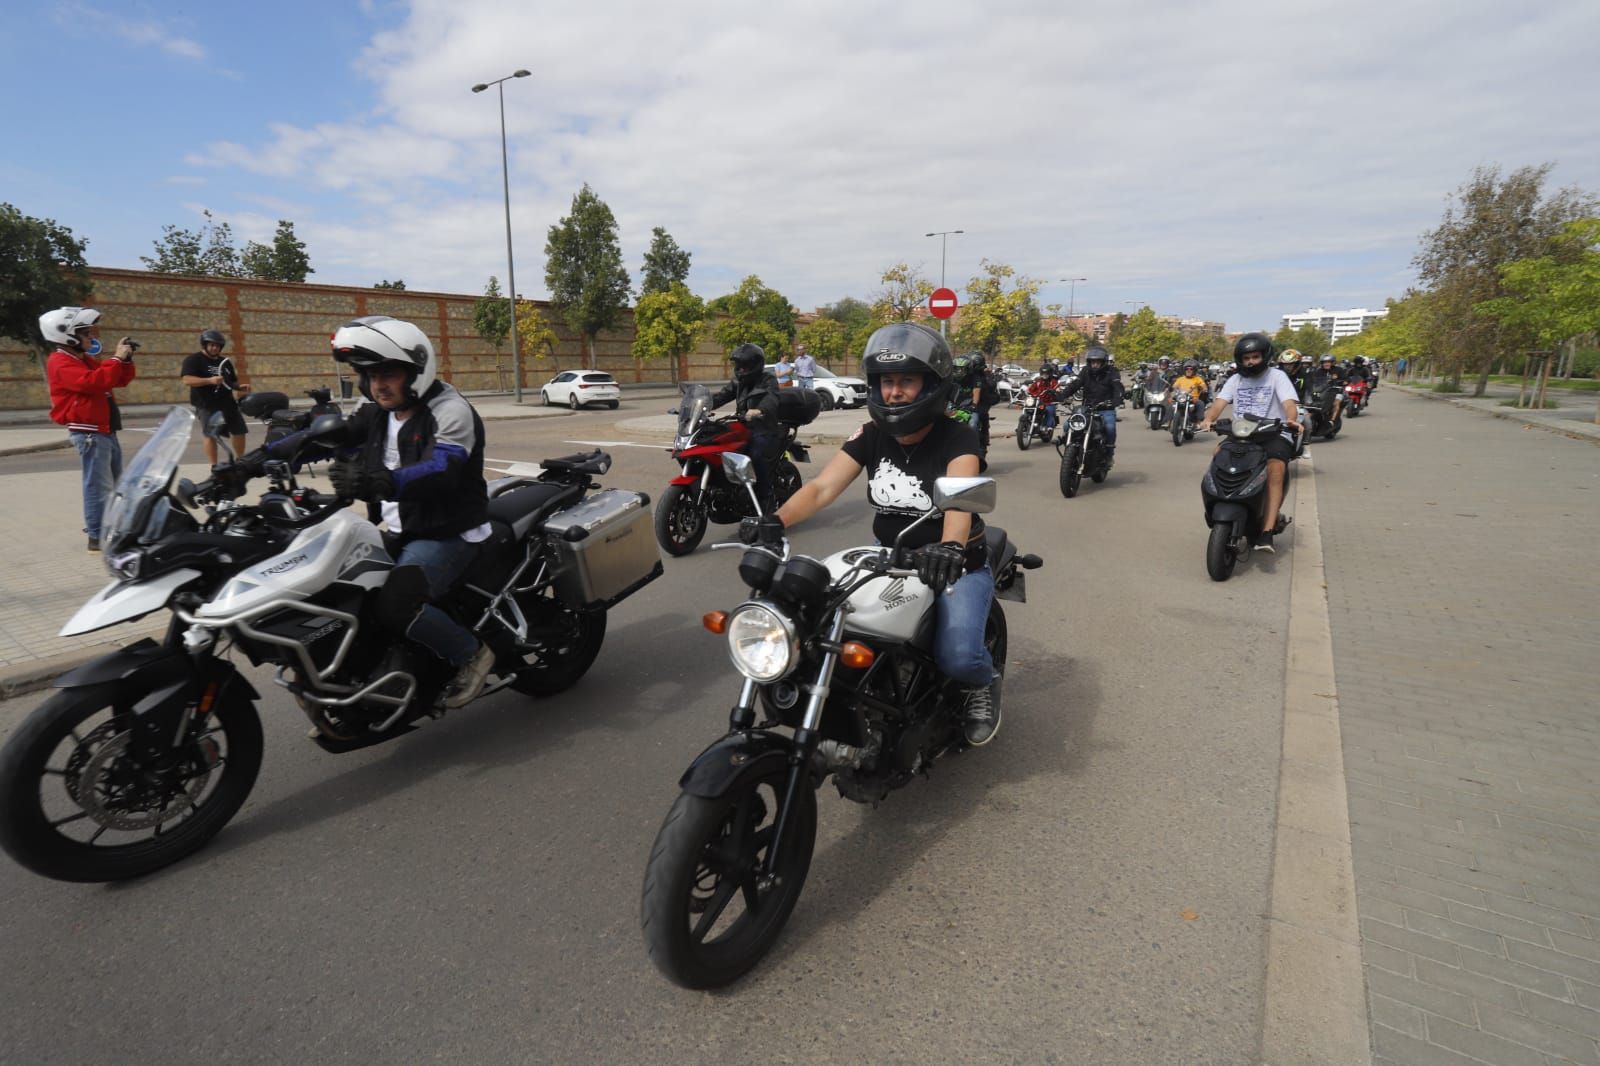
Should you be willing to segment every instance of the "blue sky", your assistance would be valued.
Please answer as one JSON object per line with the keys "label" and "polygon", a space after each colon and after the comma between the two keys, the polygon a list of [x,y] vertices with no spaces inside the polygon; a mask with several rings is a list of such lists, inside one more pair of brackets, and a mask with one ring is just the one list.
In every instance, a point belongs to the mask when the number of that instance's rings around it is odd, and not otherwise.
{"label": "blue sky", "polygon": [[6,134],[0,141],[0,198],[89,237],[92,264],[135,268],[168,222],[193,228],[207,208],[245,239],[267,239],[278,217],[293,219],[322,282],[363,285],[398,276],[413,287],[472,292],[505,270],[498,115],[493,94],[471,95],[469,85],[526,66],[535,75],[506,85],[519,288],[541,296],[544,234],[587,180],[617,213],[627,266],[635,275],[652,226],[663,225],[695,255],[690,285],[710,297],[755,272],[801,307],[874,292],[882,268],[906,259],[937,281],[940,244],[923,233],[950,228],[948,279],[958,290],[988,256],[1047,282],[1042,302],[1066,301],[1072,275],[1079,310],[1123,311],[1130,301],[1252,329],[1312,304],[1374,306],[1405,289],[1417,240],[1475,166],[1556,162],[1553,181],[1600,191],[1600,139],[1595,134],[1600,3],[1554,0],[1519,6],[1488,0],[1400,5],[1363,0],[1218,0],[1066,6],[1052,0],[992,5],[825,0],[767,10],[729,0],[668,5],[430,0],[352,3],[190,4],[11,0],[0,33]]}

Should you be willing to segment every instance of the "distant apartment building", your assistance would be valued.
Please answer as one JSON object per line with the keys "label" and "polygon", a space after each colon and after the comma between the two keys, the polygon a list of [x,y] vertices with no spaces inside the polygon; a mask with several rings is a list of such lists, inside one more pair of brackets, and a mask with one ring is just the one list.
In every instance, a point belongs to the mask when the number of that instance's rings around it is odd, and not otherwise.
{"label": "distant apartment building", "polygon": [[[1225,326],[1224,322],[1196,319],[1187,319],[1171,315],[1160,315],[1159,321],[1170,328],[1176,330],[1186,338],[1197,336],[1225,336]],[[1086,314],[1073,316],[1063,322],[1099,343],[1105,343],[1117,315],[1113,314]]]}
{"label": "distant apartment building", "polygon": [[1162,322],[1178,330],[1186,339],[1198,336],[1211,336],[1221,338],[1226,335],[1225,322],[1195,319],[1182,319],[1163,315]]}
{"label": "distant apartment building", "polygon": [[1281,317],[1282,325],[1292,330],[1308,325],[1316,327],[1331,341],[1337,341],[1345,337],[1356,335],[1388,314],[1388,309],[1372,310],[1361,308],[1333,311],[1318,307],[1300,313],[1286,314]]}

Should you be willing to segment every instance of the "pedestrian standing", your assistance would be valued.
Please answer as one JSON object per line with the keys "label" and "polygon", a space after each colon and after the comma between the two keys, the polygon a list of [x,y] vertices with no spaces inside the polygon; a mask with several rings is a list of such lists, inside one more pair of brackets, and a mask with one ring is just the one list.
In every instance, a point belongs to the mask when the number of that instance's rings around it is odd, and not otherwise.
{"label": "pedestrian standing", "polygon": [[794,365],[795,374],[798,379],[800,387],[805,390],[814,390],[817,364],[803,343],[796,346],[797,353]]}
{"label": "pedestrian standing", "polygon": [[132,360],[138,344],[123,336],[111,358],[99,359],[99,312],[92,308],[64,307],[43,314],[38,321],[45,341],[55,347],[46,364],[52,420],[68,428],[69,439],[80,456],[84,528],[89,552],[99,552],[103,510],[122,472],[122,456],[117,434],[121,427],[120,414],[112,390],[129,384],[137,374]]}
{"label": "pedestrian standing", "polygon": [[[247,427],[239,408],[238,399],[250,391],[251,385],[238,381],[231,362],[222,355],[227,340],[219,330],[209,329],[200,334],[201,349],[185,358],[180,369],[181,382],[190,388],[190,401],[204,426],[215,413],[221,412],[225,431],[231,439],[235,457],[244,455],[247,438]],[[209,463],[214,466],[217,462],[217,442],[211,435],[206,434],[203,444]]]}
{"label": "pedestrian standing", "polygon": [[779,388],[788,388],[793,386],[794,365],[786,354],[780,356],[778,362],[772,367],[772,372]]}

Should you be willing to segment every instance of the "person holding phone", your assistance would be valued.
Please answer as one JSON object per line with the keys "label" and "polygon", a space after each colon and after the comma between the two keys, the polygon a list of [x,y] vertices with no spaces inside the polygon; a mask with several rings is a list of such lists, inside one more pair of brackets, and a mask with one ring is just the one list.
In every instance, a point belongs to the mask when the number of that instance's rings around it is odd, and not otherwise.
{"label": "person holding phone", "polygon": [[[226,432],[230,435],[235,456],[244,455],[248,429],[238,406],[238,399],[250,391],[251,386],[238,381],[234,375],[232,362],[222,355],[227,340],[219,330],[209,329],[200,334],[200,350],[186,357],[180,369],[181,382],[190,388],[190,400],[203,424],[217,411],[224,416]],[[217,464],[217,445],[214,438],[207,434],[203,444],[209,463]]]}

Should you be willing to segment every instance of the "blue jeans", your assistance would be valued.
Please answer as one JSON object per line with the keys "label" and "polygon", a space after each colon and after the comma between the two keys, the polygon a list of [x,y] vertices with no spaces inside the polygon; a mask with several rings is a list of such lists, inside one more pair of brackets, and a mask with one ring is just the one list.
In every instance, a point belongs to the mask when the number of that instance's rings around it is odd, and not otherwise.
{"label": "blue jeans", "polygon": [[936,624],[934,658],[941,672],[967,687],[986,687],[995,679],[993,662],[984,640],[987,617],[994,592],[993,575],[986,565],[982,570],[964,575],[947,592],[936,597]]}
{"label": "blue jeans", "polygon": [[101,525],[104,507],[122,473],[122,454],[119,441],[114,434],[71,432],[68,437],[80,456],[84,523],[84,530],[90,538],[98,541],[102,532]]}
{"label": "blue jeans", "polygon": [[[477,555],[480,546],[455,536],[441,539],[416,539],[405,544],[396,560],[396,567],[415,566],[423,571],[428,581],[430,600],[447,594]],[[479,640],[433,603],[426,603],[405,631],[405,636],[424,647],[454,667],[461,667],[479,648]]]}
{"label": "blue jeans", "polygon": [[799,385],[802,389],[809,390],[814,390],[814,377],[806,376],[800,376],[798,379]]}
{"label": "blue jeans", "polygon": [[1107,410],[1095,412],[1101,420],[1107,444],[1114,447],[1116,442],[1116,435],[1117,423],[1115,410]]}
{"label": "blue jeans", "polygon": [[1044,426],[1047,431],[1052,431],[1056,428],[1057,422],[1057,404],[1047,404],[1042,406],[1042,410],[1044,418]]}

